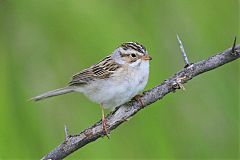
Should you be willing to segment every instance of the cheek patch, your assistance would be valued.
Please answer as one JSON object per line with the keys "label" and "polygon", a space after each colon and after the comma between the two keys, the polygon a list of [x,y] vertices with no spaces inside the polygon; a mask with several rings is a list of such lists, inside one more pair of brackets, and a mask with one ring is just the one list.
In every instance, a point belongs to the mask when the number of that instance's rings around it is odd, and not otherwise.
{"label": "cheek patch", "polygon": [[133,58],[133,60],[132,58],[130,62],[132,63],[137,61],[137,58]]}
{"label": "cheek patch", "polygon": [[130,57],[126,56],[122,57],[122,59],[128,63],[132,62],[131,61]]}

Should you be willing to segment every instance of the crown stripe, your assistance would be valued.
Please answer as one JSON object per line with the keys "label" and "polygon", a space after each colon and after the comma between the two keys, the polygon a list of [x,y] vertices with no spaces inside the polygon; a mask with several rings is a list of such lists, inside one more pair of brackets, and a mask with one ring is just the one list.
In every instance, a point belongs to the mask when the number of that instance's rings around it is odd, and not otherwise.
{"label": "crown stripe", "polygon": [[129,43],[124,43],[121,45],[125,51],[126,50],[129,48],[136,50],[141,53],[145,53],[144,54],[146,53],[146,48],[142,45],[136,42],[127,42]]}

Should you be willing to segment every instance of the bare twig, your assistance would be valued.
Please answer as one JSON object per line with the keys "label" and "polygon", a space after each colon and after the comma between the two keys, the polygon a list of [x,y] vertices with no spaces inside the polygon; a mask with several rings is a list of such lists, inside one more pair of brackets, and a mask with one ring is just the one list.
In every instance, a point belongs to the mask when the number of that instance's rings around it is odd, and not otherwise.
{"label": "bare twig", "polygon": [[[181,70],[171,77],[155,87],[143,93],[142,99],[144,106],[135,100],[133,100],[127,103],[122,105],[109,114],[106,118],[109,128],[109,132],[110,132],[126,121],[142,109],[148,106],[158,100],[162,99],[166,95],[178,89],[178,87],[174,87],[174,84],[180,80],[180,84],[186,83],[190,80],[198,75],[203,73],[214,69],[234,60],[238,59],[240,56],[240,44],[224,51],[218,54],[201,61],[194,63],[187,67]],[[92,142],[105,135],[105,132],[103,131],[101,121],[99,121],[90,127],[84,130],[80,133],[76,135],[70,136],[61,144],[41,159],[51,159],[55,160],[58,159],[62,159],[80,148]],[[233,48],[235,54],[232,54],[232,48]],[[188,63],[188,61],[185,62]]]}
{"label": "bare twig", "polygon": [[182,55],[183,58],[185,63],[185,67],[188,67],[190,64],[186,53],[183,45],[181,40],[180,39],[178,35],[177,34],[177,39],[180,46],[180,48]]}

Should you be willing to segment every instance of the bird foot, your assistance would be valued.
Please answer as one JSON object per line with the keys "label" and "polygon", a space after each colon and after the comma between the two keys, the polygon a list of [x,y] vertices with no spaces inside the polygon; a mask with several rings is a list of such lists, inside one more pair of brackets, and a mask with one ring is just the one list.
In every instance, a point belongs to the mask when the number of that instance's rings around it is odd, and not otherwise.
{"label": "bird foot", "polygon": [[142,105],[140,106],[144,106],[144,103],[142,99],[140,98],[144,95],[141,94],[139,94],[133,97],[133,99],[137,101]]}

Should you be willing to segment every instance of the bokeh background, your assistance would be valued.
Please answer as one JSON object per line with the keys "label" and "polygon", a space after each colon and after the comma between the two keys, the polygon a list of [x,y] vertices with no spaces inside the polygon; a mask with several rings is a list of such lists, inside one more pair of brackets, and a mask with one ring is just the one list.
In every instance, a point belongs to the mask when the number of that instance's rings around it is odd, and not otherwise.
{"label": "bokeh background", "polygon": [[[152,57],[149,83],[145,89],[149,89],[166,79],[184,66],[176,38],[176,34],[180,35],[191,62],[195,62],[206,58],[231,46],[235,35],[240,39],[239,28],[239,0],[171,0],[167,1],[163,0],[93,0],[89,1],[81,0],[0,0],[0,159],[38,159],[61,143],[64,138],[64,125],[67,124],[71,134],[76,134],[101,118],[99,106],[91,102],[81,94],[72,94],[61,96],[37,103],[29,102],[29,98],[43,92],[65,86],[73,74],[98,61],[113,51],[120,43],[128,41],[137,41],[145,45]],[[65,159],[237,159],[239,155],[239,61],[235,61],[222,67],[197,77],[185,85],[187,91],[180,91],[168,95],[163,99],[153,104],[139,113],[130,120],[111,133],[111,139],[104,138],[90,144]]]}

